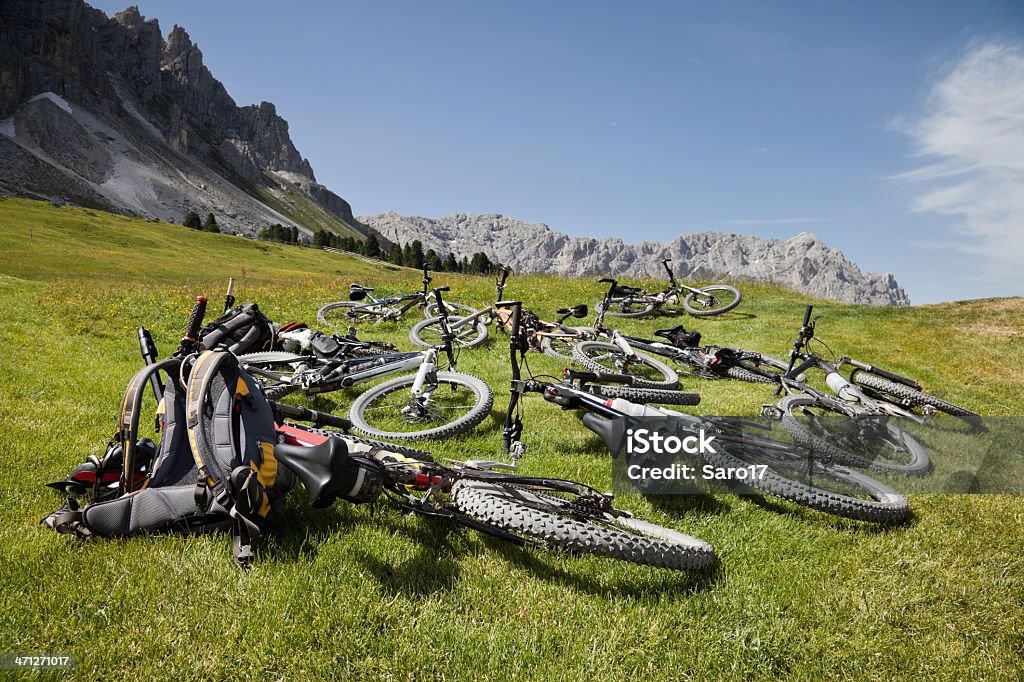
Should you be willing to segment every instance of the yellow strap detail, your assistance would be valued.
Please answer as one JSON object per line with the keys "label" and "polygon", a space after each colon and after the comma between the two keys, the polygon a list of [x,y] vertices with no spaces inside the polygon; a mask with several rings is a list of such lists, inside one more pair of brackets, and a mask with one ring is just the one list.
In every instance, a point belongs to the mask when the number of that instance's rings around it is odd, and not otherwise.
{"label": "yellow strap detail", "polygon": [[242,397],[249,395],[250,393],[247,383],[240,376],[237,381],[235,395],[236,399]]}

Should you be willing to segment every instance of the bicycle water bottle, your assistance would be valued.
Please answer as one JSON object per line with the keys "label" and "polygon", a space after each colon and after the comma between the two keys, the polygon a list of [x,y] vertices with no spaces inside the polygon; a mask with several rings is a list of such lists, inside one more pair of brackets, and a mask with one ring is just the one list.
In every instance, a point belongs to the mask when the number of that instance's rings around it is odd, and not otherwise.
{"label": "bicycle water bottle", "polygon": [[605,401],[604,405],[612,409],[634,417],[657,416],[665,416],[665,413],[656,408],[644,405],[637,404],[622,398],[613,398]]}
{"label": "bicycle water bottle", "polygon": [[826,375],[826,384],[842,399],[847,401],[854,402],[859,400],[856,390],[850,382],[837,372],[831,372]]}

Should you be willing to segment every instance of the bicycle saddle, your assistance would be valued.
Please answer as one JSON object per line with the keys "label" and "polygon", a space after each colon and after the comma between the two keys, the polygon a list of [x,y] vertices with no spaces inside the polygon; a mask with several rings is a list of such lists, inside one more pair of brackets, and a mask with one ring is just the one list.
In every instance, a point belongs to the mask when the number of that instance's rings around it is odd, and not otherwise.
{"label": "bicycle saddle", "polygon": [[375,289],[354,283],[350,285],[349,296],[350,300],[358,301],[364,299],[367,293],[374,291]]}
{"label": "bicycle saddle", "polygon": [[664,338],[679,347],[695,347],[699,345],[701,340],[701,333],[694,331],[687,331],[682,325],[678,325],[670,329],[657,330],[653,333],[656,336]]}
{"label": "bicycle saddle", "polygon": [[561,315],[570,315],[576,318],[585,318],[588,314],[588,308],[586,304],[580,304],[569,308],[564,307],[556,309],[556,314]]}
{"label": "bicycle saddle", "polygon": [[625,285],[618,285],[615,289],[614,294],[624,296],[631,296],[641,294],[642,290],[638,287],[633,287]]}
{"label": "bicycle saddle", "polygon": [[347,443],[339,437],[329,437],[323,442],[312,447],[279,443],[274,446],[274,457],[296,474],[305,486],[311,506],[319,508],[330,506],[338,496],[348,499],[359,495],[373,472],[360,466],[359,462],[349,458]]}

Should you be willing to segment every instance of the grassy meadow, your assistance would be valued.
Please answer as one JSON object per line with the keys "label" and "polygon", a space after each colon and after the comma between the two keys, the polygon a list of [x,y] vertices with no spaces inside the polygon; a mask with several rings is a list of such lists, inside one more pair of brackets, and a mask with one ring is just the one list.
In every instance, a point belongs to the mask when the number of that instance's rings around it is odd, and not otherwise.
{"label": "grassy meadow", "polygon": [[[687,575],[594,558],[517,548],[451,524],[405,514],[386,504],[309,509],[301,490],[290,493],[288,526],[270,538],[252,571],[235,568],[228,537],[161,536],[77,543],[37,525],[62,500],[42,484],[62,478],[88,454],[100,455],[113,432],[121,391],[141,364],[134,329],[145,324],[164,355],[176,348],[193,299],[202,293],[218,308],[228,277],[235,277],[237,301],[255,301],[274,321],[314,320],[319,305],[345,297],[353,280],[396,293],[419,289],[419,273],[318,251],[190,230],[182,227],[24,200],[0,200],[0,653],[75,653],[77,679],[565,679],[963,678],[1018,679],[1024,674],[1024,503],[1020,496],[912,495],[913,520],[904,527],[888,529],[841,520],[762,496],[622,497],[619,506],[712,543],[720,560],[709,574]],[[915,377],[931,392],[986,415],[1024,415],[1024,299],[996,299],[894,309],[823,302],[772,286],[741,282],[745,300],[735,311],[714,319],[681,318],[712,343],[752,348],[784,358],[807,302],[815,302],[819,335],[837,350]],[[603,489],[611,485],[610,457],[599,439],[576,416],[527,395],[524,472],[577,479]],[[441,458],[498,458],[509,374],[505,336],[493,334],[486,347],[461,353],[459,369],[485,378],[496,392],[492,418],[466,437],[425,446]],[[505,291],[545,318],[560,306],[599,300],[602,285],[591,279],[515,275]],[[751,414],[773,398],[769,388],[733,382],[685,381],[686,388],[703,393],[702,413]],[[451,286],[453,299],[482,307],[493,299],[492,279],[438,273],[434,282]],[[361,334],[410,348],[406,332],[419,315],[412,310],[403,320]],[[322,395],[313,406],[344,413],[357,391]],[[615,320],[623,330],[646,333],[677,322],[662,320]],[[529,361],[535,373],[558,373],[554,360],[534,354]]]}

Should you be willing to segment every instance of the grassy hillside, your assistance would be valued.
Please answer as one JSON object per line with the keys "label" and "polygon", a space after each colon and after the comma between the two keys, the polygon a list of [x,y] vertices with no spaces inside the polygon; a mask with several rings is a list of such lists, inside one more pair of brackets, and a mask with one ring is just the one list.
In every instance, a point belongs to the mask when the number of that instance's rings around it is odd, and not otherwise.
{"label": "grassy hillside", "polygon": [[322,206],[297,190],[290,188],[269,190],[261,187],[255,187],[255,194],[266,204],[312,232],[321,229],[345,237],[353,237],[360,239],[364,236],[345,221],[332,213]]}
{"label": "grassy hillside", "polygon": [[[419,274],[331,254],[23,200],[0,200],[0,343],[5,351],[0,373],[0,652],[76,653],[78,678],[272,678],[495,679],[770,678],[1021,677],[1022,669],[1024,582],[1021,497],[914,495],[912,523],[889,530],[848,522],[758,496],[622,497],[620,503],[644,518],[708,540],[720,556],[719,568],[707,576],[682,575],[597,559],[518,549],[449,524],[403,514],[386,505],[309,510],[301,493],[289,496],[289,526],[271,538],[252,572],[235,570],[227,537],[148,537],[76,544],[37,525],[61,500],[42,483],[62,478],[88,454],[100,454],[114,429],[116,407],[125,384],[140,364],[133,330],[144,323],[164,354],[174,349],[196,293],[218,301],[229,276],[235,277],[238,300],[255,300],[274,320],[314,319],[320,304],[340,298],[353,280],[398,293],[419,287]],[[816,301],[820,334],[834,348],[919,377],[934,393],[986,414],[1019,415],[1024,409],[1024,300],[1005,299],[894,309]],[[611,476],[608,453],[578,419],[531,396],[527,398],[526,473],[568,477],[607,489]],[[784,355],[808,298],[772,287],[744,284],[745,303],[720,319],[680,321],[701,331],[707,340]],[[507,400],[508,369],[500,340],[460,356],[460,369],[485,378],[496,391],[493,417],[466,438],[429,446],[437,456],[498,458],[500,422]],[[560,305],[596,301],[601,287],[590,280],[514,276],[507,291],[544,316]],[[773,398],[767,389],[730,382],[687,382],[703,394],[702,413],[751,413]],[[483,305],[494,296],[490,279],[439,274],[458,300]],[[366,335],[407,346],[408,319]],[[346,412],[355,392],[322,397],[315,406]],[[530,362],[536,372],[558,372],[557,363],[536,355]],[[622,329],[649,332],[655,321],[623,321]]]}

